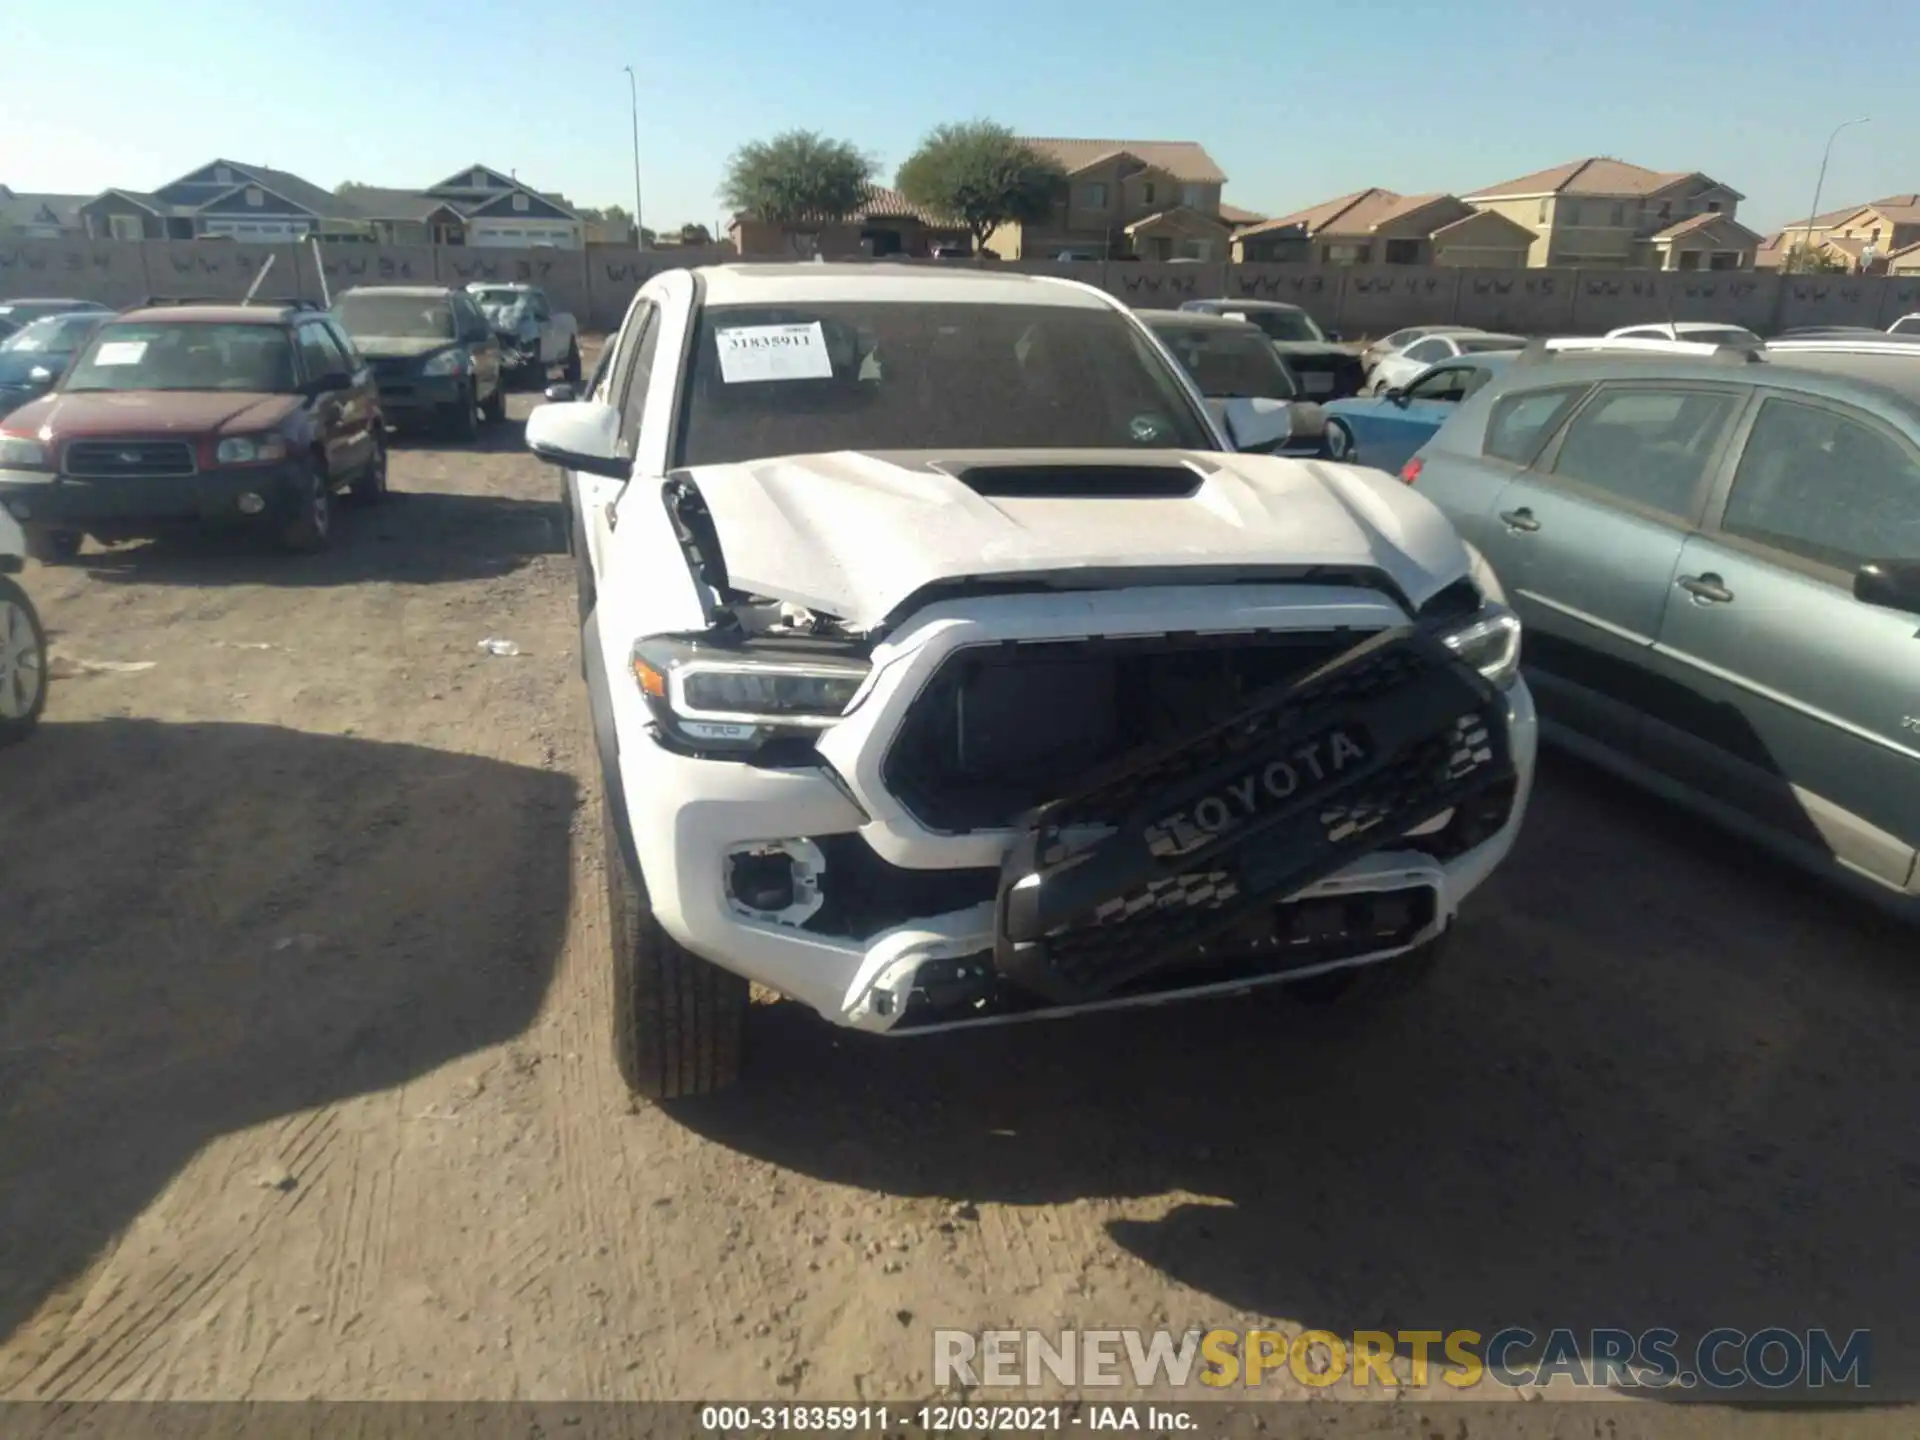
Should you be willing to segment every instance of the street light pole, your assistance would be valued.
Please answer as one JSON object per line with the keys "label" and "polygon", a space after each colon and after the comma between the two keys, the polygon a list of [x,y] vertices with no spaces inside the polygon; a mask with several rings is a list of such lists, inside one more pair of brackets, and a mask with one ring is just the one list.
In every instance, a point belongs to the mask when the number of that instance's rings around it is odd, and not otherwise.
{"label": "street light pole", "polygon": [[642,223],[638,118],[637,111],[637,83],[633,66],[622,66],[629,80],[635,201],[634,224],[636,248],[645,250]]}
{"label": "street light pole", "polygon": [[1843,129],[1869,122],[1870,117],[1860,117],[1843,122],[1835,127],[1826,144],[1816,183],[1812,205],[1804,232],[1805,236],[1803,247],[1806,252],[1806,262],[1811,265],[1812,234],[1819,214],[1820,199],[1824,183],[1824,179],[1834,142]]}

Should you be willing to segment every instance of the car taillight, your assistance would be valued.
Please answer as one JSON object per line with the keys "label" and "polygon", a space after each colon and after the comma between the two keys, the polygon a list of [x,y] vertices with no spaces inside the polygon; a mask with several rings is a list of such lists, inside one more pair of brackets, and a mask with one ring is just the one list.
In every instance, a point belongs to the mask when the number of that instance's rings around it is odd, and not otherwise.
{"label": "car taillight", "polygon": [[1411,486],[1416,483],[1424,467],[1424,462],[1420,457],[1416,456],[1407,461],[1399,473],[1399,478],[1406,484]]}

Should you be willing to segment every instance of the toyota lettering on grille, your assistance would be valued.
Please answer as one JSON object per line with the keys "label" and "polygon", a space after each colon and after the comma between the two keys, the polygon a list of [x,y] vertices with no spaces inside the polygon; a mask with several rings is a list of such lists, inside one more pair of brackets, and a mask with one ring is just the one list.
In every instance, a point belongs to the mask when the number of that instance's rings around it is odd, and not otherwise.
{"label": "toyota lettering on grille", "polygon": [[1150,853],[1159,858],[1176,858],[1192,852],[1264,814],[1332,787],[1341,777],[1367,761],[1370,751],[1363,733],[1350,727],[1334,729],[1269,760],[1145,827],[1144,838]]}

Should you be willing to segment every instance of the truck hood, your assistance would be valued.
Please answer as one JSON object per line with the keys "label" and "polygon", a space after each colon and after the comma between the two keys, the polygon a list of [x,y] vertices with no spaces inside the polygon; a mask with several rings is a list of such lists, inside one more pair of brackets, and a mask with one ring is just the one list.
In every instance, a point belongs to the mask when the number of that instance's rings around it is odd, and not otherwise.
{"label": "truck hood", "polygon": [[[1467,551],[1446,519],[1429,502],[1381,472],[1323,462],[1215,452],[1078,451],[835,452],[686,470],[712,515],[730,587],[828,612],[865,629],[878,625],[918,591],[944,581],[1013,579],[1075,573],[1089,585],[1124,586],[1129,571],[1154,584],[1149,572],[1260,568],[1371,567],[1384,573],[1415,606],[1468,571]],[[1191,494],[1139,496],[982,493],[1018,488],[981,477],[1021,467],[1137,470],[1146,466],[1191,467]]]}
{"label": "truck hood", "polygon": [[15,431],[48,431],[56,442],[99,435],[170,435],[189,436],[255,432],[273,428],[303,401],[296,395],[224,391],[128,391],[54,392],[20,408],[7,417],[8,428]]}

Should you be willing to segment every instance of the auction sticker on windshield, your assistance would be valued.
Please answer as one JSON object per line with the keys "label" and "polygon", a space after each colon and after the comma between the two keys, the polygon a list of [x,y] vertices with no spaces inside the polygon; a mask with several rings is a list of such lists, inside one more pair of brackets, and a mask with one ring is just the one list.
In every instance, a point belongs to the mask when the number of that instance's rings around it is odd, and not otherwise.
{"label": "auction sticker on windshield", "polygon": [[148,341],[113,341],[101,343],[93,357],[92,363],[98,366],[132,365],[140,363],[148,346]]}
{"label": "auction sticker on windshield", "polygon": [[722,376],[726,384],[787,380],[832,378],[832,367],[820,321],[745,327],[718,330],[715,334]]}

